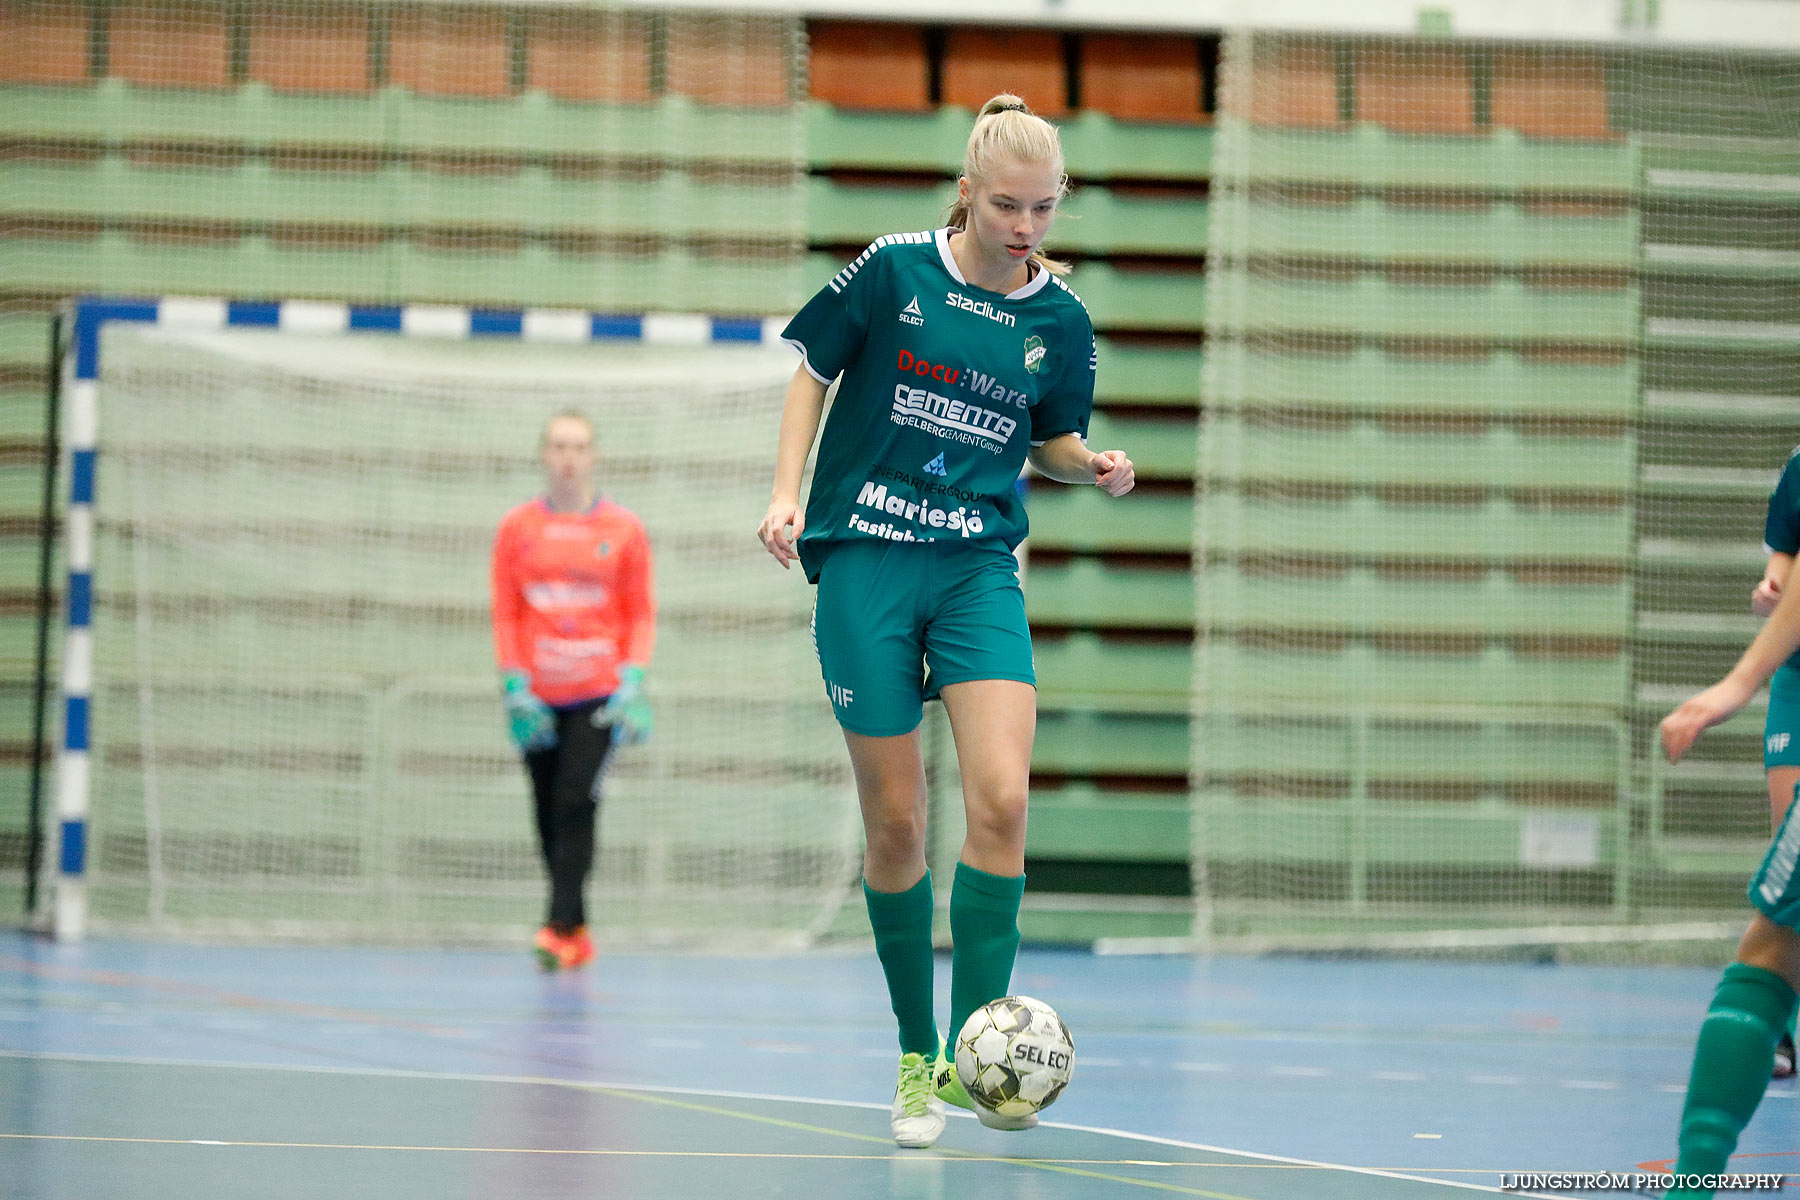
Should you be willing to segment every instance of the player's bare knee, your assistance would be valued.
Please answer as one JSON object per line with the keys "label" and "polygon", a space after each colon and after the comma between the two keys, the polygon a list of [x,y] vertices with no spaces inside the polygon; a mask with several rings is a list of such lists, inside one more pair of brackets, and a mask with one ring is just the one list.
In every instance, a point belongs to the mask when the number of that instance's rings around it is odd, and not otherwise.
{"label": "player's bare knee", "polygon": [[1018,848],[1023,846],[1027,823],[1027,793],[1023,787],[988,793],[971,799],[967,807],[968,838],[974,845],[1000,848]]}
{"label": "player's bare knee", "polygon": [[912,860],[922,854],[925,837],[925,823],[923,814],[911,807],[886,809],[865,816],[865,830],[868,854],[872,858],[883,863],[896,864]]}

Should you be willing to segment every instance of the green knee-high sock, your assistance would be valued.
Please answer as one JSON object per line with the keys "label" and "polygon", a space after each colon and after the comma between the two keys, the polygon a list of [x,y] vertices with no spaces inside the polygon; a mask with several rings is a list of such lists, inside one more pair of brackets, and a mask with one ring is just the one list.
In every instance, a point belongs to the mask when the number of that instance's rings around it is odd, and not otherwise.
{"label": "green knee-high sock", "polygon": [[[1684,1107],[1679,1137],[1680,1156],[1674,1172],[1680,1175],[1721,1173],[1769,1083],[1774,1046],[1796,1007],[1796,994],[1784,979],[1770,971],[1736,962],[1725,969],[1700,1033]],[[1677,1191],[1670,1196],[1707,1194]]]}
{"label": "green knee-high sock", "polygon": [[929,871],[909,890],[897,893],[876,892],[864,881],[864,892],[877,950],[887,982],[892,1007],[898,1022],[900,1051],[934,1058],[940,1046],[933,1015],[933,896]]}
{"label": "green knee-high sock", "polygon": [[1012,969],[1020,939],[1018,915],[1026,877],[1004,877],[993,875],[959,862],[955,871],[950,908],[952,951],[951,1021],[947,1035],[954,1040],[971,1013],[988,1002],[1008,994]]}

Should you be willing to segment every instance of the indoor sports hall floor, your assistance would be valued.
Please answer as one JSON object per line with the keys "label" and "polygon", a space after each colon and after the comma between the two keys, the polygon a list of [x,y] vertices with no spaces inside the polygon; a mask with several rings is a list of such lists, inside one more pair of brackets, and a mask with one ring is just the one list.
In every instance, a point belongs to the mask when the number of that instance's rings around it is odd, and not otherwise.
{"label": "indoor sports hall floor", "polygon": [[[1433,1197],[1497,1190],[1503,1171],[1629,1171],[1669,1157],[1691,1043],[1717,971],[1289,958],[1103,958],[1075,952],[1025,951],[1014,988],[1054,1002],[1077,1036],[1076,1080],[1039,1130],[1007,1135],[955,1117],[935,1151],[897,1151],[886,1132],[895,1048],[874,955],[852,951],[791,957],[612,956],[580,975],[540,976],[522,953],[172,945],[97,940],[74,948],[0,932],[0,1197],[15,1200],[109,1197],[547,1198],[754,1197],[1055,1200],[1165,1195],[1272,1200]],[[1800,1174],[1800,1102],[1789,1081],[1773,1085],[1733,1168]]]}

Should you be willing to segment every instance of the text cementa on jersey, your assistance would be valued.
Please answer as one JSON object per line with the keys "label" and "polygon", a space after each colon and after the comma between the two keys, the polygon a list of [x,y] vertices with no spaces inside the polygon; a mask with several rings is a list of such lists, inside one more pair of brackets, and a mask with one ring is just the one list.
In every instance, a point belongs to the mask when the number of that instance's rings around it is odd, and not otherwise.
{"label": "text cementa on jersey", "polygon": [[[918,428],[944,439],[980,447],[992,453],[1001,453],[1018,426],[1017,420],[987,408],[902,382],[896,386],[891,417],[894,423]],[[904,373],[935,380],[954,387],[966,374],[972,379],[979,378],[985,390],[998,382],[963,368],[931,363],[903,349],[898,352],[897,369]],[[1011,400],[1011,390],[1000,386],[1005,398]],[[1019,401],[1023,401],[1024,393],[1018,393]]]}

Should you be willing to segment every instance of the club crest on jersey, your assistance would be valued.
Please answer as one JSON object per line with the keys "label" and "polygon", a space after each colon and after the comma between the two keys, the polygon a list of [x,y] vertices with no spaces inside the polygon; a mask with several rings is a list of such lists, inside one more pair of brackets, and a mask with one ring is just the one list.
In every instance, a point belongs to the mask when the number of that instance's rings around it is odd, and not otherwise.
{"label": "club crest on jersey", "polygon": [[899,321],[915,326],[923,326],[924,319],[915,295],[898,316]]}
{"label": "club crest on jersey", "polygon": [[1024,343],[1024,366],[1027,371],[1034,374],[1038,373],[1046,353],[1046,349],[1041,338],[1034,335],[1026,339]]}
{"label": "club crest on jersey", "polygon": [[612,547],[610,541],[603,540],[599,542],[596,548],[596,557],[603,558],[607,557],[611,553]]}
{"label": "club crest on jersey", "polygon": [[944,453],[941,452],[921,468],[926,473],[941,477],[946,477],[948,473]]}

